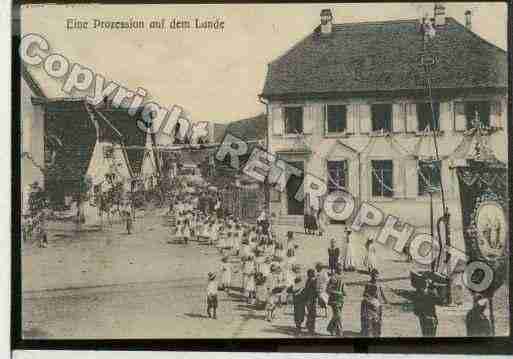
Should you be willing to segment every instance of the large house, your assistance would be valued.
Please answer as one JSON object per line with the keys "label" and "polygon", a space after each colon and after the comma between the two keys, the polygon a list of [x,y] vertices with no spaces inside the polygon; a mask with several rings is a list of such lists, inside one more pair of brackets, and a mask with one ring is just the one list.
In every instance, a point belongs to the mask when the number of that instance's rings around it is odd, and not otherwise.
{"label": "large house", "polygon": [[[471,13],[467,12],[465,25],[446,15],[442,5],[436,4],[435,18],[425,21],[421,19],[334,24],[330,9],[322,10],[320,25],[310,34],[268,65],[267,75],[261,97],[267,102],[268,122],[268,150],[307,173],[325,179],[329,192],[345,188],[360,201],[367,201],[411,224],[422,227],[429,226],[430,192],[433,196],[435,216],[441,216],[440,180],[442,182],[454,229],[462,228],[458,185],[454,166],[476,155],[476,141],[484,142],[499,160],[507,162],[507,53],[471,31]],[[318,206],[320,201],[306,194],[303,203],[293,198],[302,180],[291,176],[285,193],[271,193],[270,212],[285,221],[301,224],[306,209]],[[435,132],[440,161],[436,161],[433,131]],[[429,92],[432,94],[434,112],[431,108]],[[482,128],[479,139],[476,127]],[[424,64],[431,64],[427,73]]]}

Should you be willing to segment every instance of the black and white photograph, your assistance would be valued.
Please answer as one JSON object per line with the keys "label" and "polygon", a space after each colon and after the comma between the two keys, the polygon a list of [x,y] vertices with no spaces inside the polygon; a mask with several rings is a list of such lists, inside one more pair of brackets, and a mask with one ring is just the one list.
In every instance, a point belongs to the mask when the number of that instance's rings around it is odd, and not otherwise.
{"label": "black and white photograph", "polygon": [[506,2],[461,2],[405,3],[125,4],[25,4],[12,16],[20,30],[15,55],[19,64],[18,156],[19,228],[13,228],[13,251],[18,251],[19,269],[14,278],[20,291],[21,340],[100,339],[274,339],[387,338],[510,337],[508,126],[508,10]]}

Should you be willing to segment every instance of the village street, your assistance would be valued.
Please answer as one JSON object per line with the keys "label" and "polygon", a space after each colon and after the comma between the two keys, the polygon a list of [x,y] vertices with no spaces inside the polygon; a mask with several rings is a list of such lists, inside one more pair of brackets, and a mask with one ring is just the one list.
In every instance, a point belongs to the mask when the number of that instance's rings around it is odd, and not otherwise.
{"label": "village street", "polygon": [[[292,306],[284,307],[282,313],[273,323],[265,322],[263,310],[257,310],[245,303],[235,289],[231,295],[219,293],[218,320],[209,319],[206,315],[205,293],[207,271],[219,271],[220,257],[215,248],[193,242],[186,245],[168,243],[169,237],[164,218],[158,209],[139,214],[135,224],[135,233],[128,236],[120,222],[101,231],[84,231],[78,236],[71,223],[51,223],[48,248],[39,248],[35,243],[25,244],[22,255],[23,315],[23,338],[121,338],[253,338],[293,336]],[[383,336],[420,336],[417,318],[403,304],[408,302],[407,295],[410,289],[409,270],[411,265],[398,255],[385,247],[378,247],[378,263],[384,278],[382,283],[389,303],[384,307]],[[360,308],[363,286],[368,279],[366,274],[354,272],[345,274],[347,295],[343,310],[344,336],[358,335],[360,328]],[[297,261],[307,268],[318,261],[327,262],[328,238],[337,238],[335,231],[341,227],[333,226],[325,239],[296,233],[299,245]],[[457,309],[439,311],[440,322],[438,336],[466,336],[464,318],[467,309],[461,306]],[[507,287],[502,287],[496,298],[506,298],[504,303],[495,302],[497,335],[507,335]],[[328,319],[322,317],[317,320],[317,332],[325,336]],[[292,228],[278,225],[275,232],[283,234]],[[357,255],[363,258],[363,241],[357,245]],[[235,275],[234,286],[240,285],[240,277]]]}

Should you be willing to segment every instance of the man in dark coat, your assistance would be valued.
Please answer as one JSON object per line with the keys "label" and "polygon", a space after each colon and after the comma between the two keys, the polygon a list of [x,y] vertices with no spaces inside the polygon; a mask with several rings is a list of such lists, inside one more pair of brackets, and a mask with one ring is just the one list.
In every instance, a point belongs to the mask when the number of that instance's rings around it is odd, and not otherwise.
{"label": "man in dark coat", "polygon": [[492,329],[491,324],[489,320],[484,313],[486,306],[486,299],[481,297],[477,297],[474,302],[473,307],[469,311],[466,316],[466,320],[467,334],[470,337],[485,337],[492,336]]}
{"label": "man in dark coat", "polygon": [[300,277],[294,279],[294,284],[291,289],[293,300],[294,316],[294,320],[296,328],[296,335],[299,335],[301,332],[301,328],[304,321],[305,315],[305,308],[304,283]]}
{"label": "man in dark coat", "polygon": [[414,300],[414,314],[418,317],[422,332],[422,335],[426,337],[436,337],[438,322],[435,305],[441,305],[442,303],[441,298],[436,294],[434,286],[430,280],[426,280],[423,286],[417,287],[417,291]]}
{"label": "man in dark coat", "polygon": [[317,311],[316,313],[317,299],[317,285],[316,274],[314,269],[309,269],[307,272],[307,279],[305,285],[304,294],[306,305],[307,312],[307,316],[306,327],[308,331],[308,334],[312,336],[315,335],[315,326]]}
{"label": "man in dark coat", "polygon": [[365,337],[381,337],[382,319],[382,305],[378,297],[377,286],[367,286],[364,293],[361,305],[361,335]]}
{"label": "man in dark coat", "polygon": [[339,264],[340,250],[339,248],[335,246],[335,240],[331,238],[331,244],[329,248],[328,249],[328,259],[329,269],[331,274],[334,274]]}

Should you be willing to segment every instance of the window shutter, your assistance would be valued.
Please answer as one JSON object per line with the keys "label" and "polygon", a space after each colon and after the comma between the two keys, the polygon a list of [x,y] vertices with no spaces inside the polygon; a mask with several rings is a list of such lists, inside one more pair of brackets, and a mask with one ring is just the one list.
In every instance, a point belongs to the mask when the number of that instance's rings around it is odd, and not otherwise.
{"label": "window shutter", "polygon": [[440,175],[441,183],[443,186],[445,195],[447,199],[453,199],[458,198],[454,196],[456,196],[458,188],[458,180],[456,176],[456,171],[450,169],[450,165],[448,160],[442,160],[441,162]]}
{"label": "window shutter", "polygon": [[359,106],[358,104],[359,110],[359,123],[360,133],[369,133],[371,128],[371,106],[367,104],[360,104]]}
{"label": "window shutter", "polygon": [[322,112],[321,114],[322,128],[324,137],[325,136],[328,134],[328,125],[327,120],[328,122],[327,109],[327,105],[322,105],[321,112]]}
{"label": "window shutter", "polygon": [[404,162],[405,176],[404,176],[406,184],[406,196],[410,198],[414,198],[418,196],[418,180],[417,159],[407,159],[402,162]]}
{"label": "window shutter", "polygon": [[355,117],[355,113],[357,109],[355,109],[356,105],[352,104],[348,104],[347,106],[346,104],[346,132],[352,134],[356,133],[355,132],[355,122],[356,124]]}
{"label": "window shutter", "polygon": [[465,106],[463,102],[458,102],[454,103],[454,123],[455,131],[466,131],[466,127]]}
{"label": "window shutter", "polygon": [[284,122],[283,109],[280,107],[273,107],[271,111],[272,120],[273,128],[273,134],[276,135],[282,135],[284,130]]}
{"label": "window shutter", "polygon": [[406,116],[406,131],[409,132],[417,132],[418,126],[417,121],[417,117],[416,104],[414,103],[407,103],[405,104]]}
{"label": "window shutter", "polygon": [[491,103],[490,122],[490,126],[496,128],[502,128],[502,105],[500,101],[496,101],[498,102],[493,102]]}
{"label": "window shutter", "polygon": [[451,104],[450,102],[442,102],[440,103],[440,107],[439,122],[440,130],[446,132],[452,131],[452,127]]}
{"label": "window shutter", "polygon": [[313,112],[313,106],[311,105],[306,105],[308,106],[303,106],[303,133],[306,134],[312,134],[313,130],[314,122],[312,114]]}
{"label": "window shutter", "polygon": [[368,159],[363,165],[364,172],[362,176],[360,177],[363,182],[362,189],[366,189],[366,193],[364,193],[362,197],[364,198],[371,199],[373,196],[372,186],[373,180],[374,174],[373,176],[372,160]]}
{"label": "window shutter", "polygon": [[359,167],[357,158],[353,158],[346,161],[348,168],[346,172],[347,177],[345,178],[348,182],[348,188],[349,192],[355,196],[359,196],[358,189],[358,181],[360,177],[358,173]]}
{"label": "window shutter", "polygon": [[393,132],[399,133],[404,132],[404,124],[405,119],[404,112],[404,107],[402,103],[396,103],[398,104],[393,104],[392,111],[392,128]]}
{"label": "window shutter", "polygon": [[393,163],[393,183],[394,197],[399,198],[405,197],[404,196],[404,167],[400,164],[404,161],[402,160],[394,160]]}

